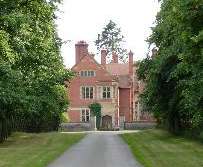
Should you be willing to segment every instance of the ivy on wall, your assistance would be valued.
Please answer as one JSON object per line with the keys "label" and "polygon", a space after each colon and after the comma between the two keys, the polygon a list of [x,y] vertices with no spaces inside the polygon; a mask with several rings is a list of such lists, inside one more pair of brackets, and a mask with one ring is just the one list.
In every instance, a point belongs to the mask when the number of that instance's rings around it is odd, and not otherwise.
{"label": "ivy on wall", "polygon": [[102,107],[100,103],[95,103],[97,102],[90,104],[89,107],[91,112],[93,116],[96,116],[96,126],[98,130],[100,128],[101,116],[101,109]]}

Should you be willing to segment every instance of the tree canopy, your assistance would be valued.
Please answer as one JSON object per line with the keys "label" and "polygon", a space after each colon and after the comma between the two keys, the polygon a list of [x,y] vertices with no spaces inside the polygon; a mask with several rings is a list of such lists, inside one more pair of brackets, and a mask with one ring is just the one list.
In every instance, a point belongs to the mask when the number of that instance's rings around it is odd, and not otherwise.
{"label": "tree canopy", "polygon": [[124,37],[121,33],[121,28],[118,27],[116,23],[114,23],[111,19],[108,24],[103,28],[103,30],[98,36],[97,41],[96,39],[95,44],[97,47],[98,51],[99,51],[104,48],[105,49],[107,50],[108,58],[110,60],[111,60],[111,56],[113,53],[113,52],[117,54],[121,62],[126,62],[127,55],[127,51],[124,47],[124,42],[125,44]]}
{"label": "tree canopy", "polygon": [[142,97],[142,99],[149,110],[153,112],[157,119],[169,129],[172,133],[179,133],[183,131],[189,130],[198,135],[203,127],[203,21],[203,0],[161,0],[161,11],[157,14],[156,21],[156,26],[152,28],[152,34],[148,40],[150,45],[155,45],[158,49],[156,56],[153,58],[148,57],[140,63],[140,66],[138,72],[140,79],[143,79],[146,83],[146,88]]}
{"label": "tree canopy", "polygon": [[13,1],[5,0],[0,2],[0,84],[0,134],[7,125],[8,126],[12,123],[4,123],[13,120],[13,123],[18,127],[23,126],[24,130],[29,131],[34,131],[36,132],[57,129],[60,122],[61,114],[67,106],[67,103],[64,85],[64,80],[68,80],[72,76],[71,72],[65,69],[60,51],[61,41],[57,35],[56,28],[54,21],[56,17],[55,12],[57,8],[57,1],[35,0],[17,0]]}

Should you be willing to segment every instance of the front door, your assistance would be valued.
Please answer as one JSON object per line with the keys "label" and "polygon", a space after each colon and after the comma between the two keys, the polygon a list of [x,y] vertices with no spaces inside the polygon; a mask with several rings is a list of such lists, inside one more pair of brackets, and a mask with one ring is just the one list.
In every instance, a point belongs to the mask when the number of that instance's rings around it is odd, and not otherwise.
{"label": "front door", "polygon": [[102,119],[102,129],[107,130],[111,130],[112,128],[112,117],[107,115],[105,116],[103,116]]}

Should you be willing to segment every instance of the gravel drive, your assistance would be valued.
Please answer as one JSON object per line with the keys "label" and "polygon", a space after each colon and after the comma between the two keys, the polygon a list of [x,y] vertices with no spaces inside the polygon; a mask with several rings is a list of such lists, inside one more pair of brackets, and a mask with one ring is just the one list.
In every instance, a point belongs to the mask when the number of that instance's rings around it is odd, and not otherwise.
{"label": "gravel drive", "polygon": [[141,167],[141,166],[134,158],[128,147],[124,142],[119,136],[117,133],[114,133],[103,132],[99,133],[90,133],[83,139],[80,142],[69,149],[62,155],[48,166],[49,167]]}

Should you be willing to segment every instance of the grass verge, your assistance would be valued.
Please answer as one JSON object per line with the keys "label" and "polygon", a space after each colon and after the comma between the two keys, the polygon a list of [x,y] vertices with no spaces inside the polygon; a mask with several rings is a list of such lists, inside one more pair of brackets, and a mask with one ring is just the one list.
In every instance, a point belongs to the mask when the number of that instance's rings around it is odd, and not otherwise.
{"label": "grass verge", "polygon": [[203,165],[203,144],[197,141],[186,139],[181,137],[177,137],[170,134],[164,131],[160,130],[146,130],[137,133],[125,134],[121,135],[124,140],[129,146],[137,160],[146,167],[202,167]]}
{"label": "grass verge", "polygon": [[27,133],[15,133],[10,137],[5,142],[0,144],[0,167],[45,167],[49,163],[60,155],[68,148],[72,145],[74,144],[84,137],[84,134],[65,134],[54,132],[52,133],[31,134]]}

